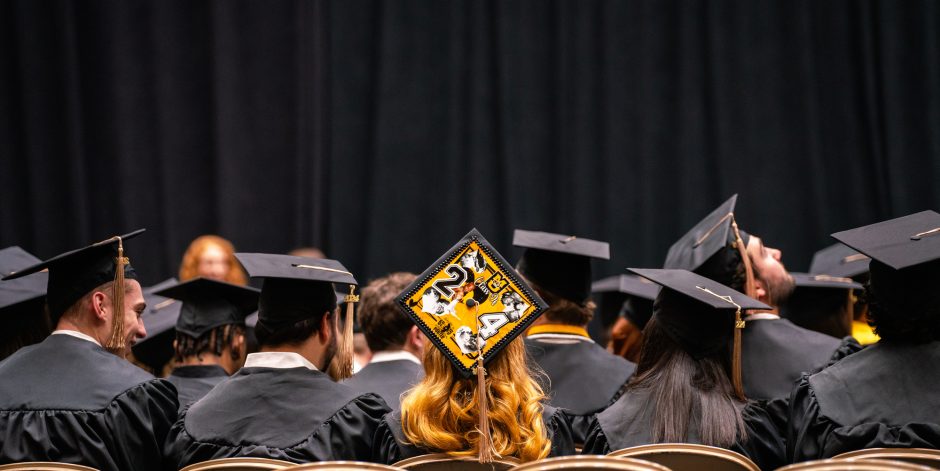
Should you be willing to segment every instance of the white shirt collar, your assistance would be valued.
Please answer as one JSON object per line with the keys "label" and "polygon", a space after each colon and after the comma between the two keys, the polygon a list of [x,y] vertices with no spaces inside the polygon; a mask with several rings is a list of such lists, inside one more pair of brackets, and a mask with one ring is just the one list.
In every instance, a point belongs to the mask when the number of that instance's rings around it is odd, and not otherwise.
{"label": "white shirt collar", "polygon": [[371,358],[370,363],[378,363],[402,360],[406,360],[421,365],[421,361],[413,354],[404,350],[397,351],[385,351],[375,352]]}
{"label": "white shirt collar", "polygon": [[52,332],[51,335],[66,335],[94,343],[100,347],[102,345],[96,340],[90,336],[81,332],[70,330],[60,329]]}
{"label": "white shirt collar", "polygon": [[259,352],[248,354],[244,367],[258,367],[283,369],[303,367],[318,372],[318,368],[305,358],[299,354],[294,352]]}
{"label": "white shirt collar", "polygon": [[748,315],[744,319],[745,321],[762,320],[771,320],[780,319],[780,316],[772,313],[766,312],[759,312],[761,313],[756,313]]}

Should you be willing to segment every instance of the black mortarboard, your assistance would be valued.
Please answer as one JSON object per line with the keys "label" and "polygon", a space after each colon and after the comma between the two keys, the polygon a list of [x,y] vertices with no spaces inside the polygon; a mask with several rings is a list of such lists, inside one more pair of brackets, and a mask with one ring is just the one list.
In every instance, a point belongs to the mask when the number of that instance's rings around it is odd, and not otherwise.
{"label": "black mortarboard", "polygon": [[791,272],[790,274],[794,280],[796,288],[817,288],[840,289],[862,289],[863,285],[854,281],[850,278],[834,276],[826,274],[820,274],[798,273]]}
{"label": "black mortarboard", "polygon": [[513,246],[526,248],[516,266],[518,272],[534,284],[550,292],[582,305],[588,300],[591,290],[591,258],[609,260],[609,243],[559,234],[520,230],[514,231]]}
{"label": "black mortarboard", "polygon": [[[311,313],[318,315],[333,311],[337,305],[337,297],[334,290],[334,282],[340,287],[359,285],[352,274],[338,261],[329,259],[319,259],[277,254],[245,253],[234,254],[251,278],[264,278],[260,296],[258,323],[273,329],[289,326],[311,317]],[[298,309],[284,308],[289,306],[302,308]],[[277,309],[271,309],[274,306],[282,307]]]}
{"label": "black mortarboard", "polygon": [[140,362],[148,366],[159,375],[160,370],[174,355],[173,342],[175,335],[174,327],[179,316],[182,303],[177,300],[160,296],[153,293],[179,283],[176,278],[171,278],[159,283],[142,289],[143,295],[147,306],[140,318],[147,332],[147,336],[136,343],[132,348],[133,355]]}
{"label": "black mortarboard", "polygon": [[233,324],[244,324],[246,317],[257,309],[260,291],[254,288],[232,284],[205,278],[195,278],[158,291],[154,294],[179,300],[182,304],[176,325],[176,331],[194,338],[199,338],[217,327]]}
{"label": "black mortarboard", "polygon": [[[597,281],[592,284],[592,293],[601,293],[601,308],[602,314],[609,309],[614,308],[616,314],[627,318],[642,331],[652,314],[652,303],[656,298],[660,290],[660,286],[644,278],[630,274],[620,274]],[[620,293],[622,296],[611,296],[612,293]],[[611,302],[615,302],[616,306],[606,306]]]}
{"label": "black mortarboard", "polygon": [[771,307],[717,282],[686,270],[662,269],[629,269],[627,269],[664,287],[657,299],[654,310],[654,318],[670,338],[696,359],[713,354],[728,346],[732,339],[732,379],[738,398],[744,397],[741,379],[741,361],[740,332],[745,326],[742,316],[743,311],[756,309],[771,310]]}
{"label": "black mortarboard", "polygon": [[835,239],[848,246],[895,270],[900,270],[940,259],[940,214],[929,210],[906,216],[832,234]]}
{"label": "black mortarboard", "polygon": [[[736,193],[698,223],[670,247],[663,268],[689,270],[726,285],[730,286],[740,263],[744,263],[748,267],[748,262],[741,252],[747,245],[749,237],[744,231],[738,230],[734,215],[737,197]],[[745,247],[737,247],[738,233]]]}
{"label": "black mortarboard", "polygon": [[868,272],[870,257],[860,253],[841,243],[837,243],[818,251],[814,255],[810,266],[809,273],[814,274],[821,274],[839,277],[847,277],[852,278]]}
{"label": "black mortarboard", "polygon": [[124,259],[123,272],[123,279],[136,279],[136,274],[123,251],[123,242],[142,233],[145,229],[140,229],[124,235],[108,239],[79,249],[64,253],[6,276],[4,280],[14,279],[48,269],[49,277],[47,292],[47,302],[53,323],[57,322],[63,313],[79,299],[93,289],[105,283],[117,280],[117,267],[116,260],[120,257]]}
{"label": "black mortarboard", "polygon": [[17,246],[12,246],[0,250],[0,276],[7,276],[19,270],[35,264],[40,263],[41,260]]}

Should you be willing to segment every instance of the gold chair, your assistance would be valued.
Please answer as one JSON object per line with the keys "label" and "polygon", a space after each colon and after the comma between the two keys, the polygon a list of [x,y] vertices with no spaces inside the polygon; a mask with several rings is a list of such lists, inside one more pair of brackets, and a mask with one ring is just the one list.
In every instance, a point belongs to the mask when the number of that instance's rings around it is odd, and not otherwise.
{"label": "gold chair", "polygon": [[280,470],[295,466],[295,463],[285,461],[263,458],[241,457],[235,458],[225,458],[206,461],[189,465],[183,468],[179,471],[259,471]]}
{"label": "gold chair", "polygon": [[824,459],[804,462],[790,465],[779,468],[775,471],[933,471],[930,467],[897,461],[877,459],[852,460],[836,459]]}
{"label": "gold chair", "polygon": [[712,471],[760,471],[759,467],[752,461],[739,453],[716,447],[695,444],[673,443],[636,446],[611,452],[607,456],[635,458],[661,464],[674,471],[695,471],[705,469]]}
{"label": "gold chair", "polygon": [[934,469],[940,469],[940,450],[920,448],[875,448],[852,451],[838,455],[832,459],[860,460],[879,459],[884,459],[916,464],[930,467]]}
{"label": "gold chair", "polygon": [[0,465],[0,470],[7,471],[98,471],[97,469],[86,466],[74,464],[47,462],[24,462],[2,465]]}
{"label": "gold chair", "polygon": [[325,461],[323,462],[311,463],[293,466],[284,470],[287,471],[346,471],[355,470],[388,471],[401,471],[401,468],[379,464],[356,461]]}
{"label": "gold chair", "polygon": [[456,457],[443,453],[438,453],[418,456],[406,459],[393,464],[397,468],[413,471],[503,471],[515,468],[521,462],[517,459],[512,457],[495,458],[492,463],[484,464],[479,463],[477,457],[470,456],[466,457]]}
{"label": "gold chair", "polygon": [[567,470],[576,471],[580,470],[591,471],[607,470],[612,471],[670,471],[668,467],[648,461],[632,458],[624,458],[608,456],[584,455],[586,456],[567,456],[543,459],[518,466],[512,471],[548,471]]}

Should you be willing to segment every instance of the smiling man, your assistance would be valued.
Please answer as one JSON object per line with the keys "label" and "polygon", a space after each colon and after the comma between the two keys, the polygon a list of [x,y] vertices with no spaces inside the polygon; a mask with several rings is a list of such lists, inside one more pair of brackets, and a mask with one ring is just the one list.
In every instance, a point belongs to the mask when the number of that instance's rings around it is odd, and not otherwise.
{"label": "smiling man", "polygon": [[123,241],[139,234],[142,230],[63,254],[12,274],[3,280],[20,277],[48,269],[47,307],[56,330],[43,342],[21,349],[0,364],[0,463],[28,461],[54,461],[81,464],[104,470],[163,470],[161,446],[176,416],[177,403],[176,390],[167,382],[156,378],[124,360],[133,343],[147,335],[139,316],[146,307],[135,273],[123,251]]}

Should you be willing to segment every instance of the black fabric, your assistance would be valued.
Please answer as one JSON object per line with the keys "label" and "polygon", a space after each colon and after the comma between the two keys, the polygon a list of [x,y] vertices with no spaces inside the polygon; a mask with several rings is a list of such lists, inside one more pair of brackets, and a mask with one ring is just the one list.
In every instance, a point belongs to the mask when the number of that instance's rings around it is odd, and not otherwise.
{"label": "black fabric", "polygon": [[[476,225],[499,249],[508,248],[515,226],[617,241],[610,263],[599,265],[595,276],[614,274],[626,266],[659,266],[671,242],[734,192],[739,193],[738,222],[783,251],[792,268],[805,268],[814,250],[831,243],[828,233],[940,205],[940,169],[934,160],[940,144],[940,101],[925,98],[940,95],[940,4],[927,0],[896,2],[874,0],[723,2],[629,1],[407,1],[157,1],[42,2],[17,0],[0,3],[0,188],[0,246],[17,245],[43,257],[127,227],[149,227],[145,250],[133,251],[145,286],[177,272],[183,250],[199,233],[221,233],[242,250],[282,253],[299,245],[318,245],[365,280],[398,269],[417,272],[457,235]],[[460,191],[437,191],[442,179],[454,177],[466,184]],[[433,231],[418,221],[422,212],[433,215]]]}
{"label": "black fabric", "polygon": [[[386,415],[376,432],[372,457],[371,461],[390,465],[402,460],[417,456],[439,452],[438,450],[425,449],[410,443],[404,433],[401,421],[401,411],[397,410]],[[574,455],[576,451],[567,419],[559,410],[547,405],[543,407],[542,418],[551,444],[550,457]]]}
{"label": "black fabric", "polygon": [[282,369],[253,367],[243,368],[228,380],[219,384],[198,402],[183,410],[170,432],[166,452],[169,461],[179,468],[195,463],[212,459],[243,456],[271,458],[298,463],[329,460],[360,460],[371,455],[373,435],[383,416],[390,410],[382,399],[373,394],[359,395],[350,388],[334,382],[322,372],[299,368]]}
{"label": "black fabric", "polygon": [[192,365],[176,367],[166,379],[175,386],[178,394],[178,401],[181,409],[200,399],[207,394],[210,390],[229,376],[225,369],[217,365]]}
{"label": "black fabric", "polygon": [[[628,390],[610,407],[597,415],[590,428],[586,441],[581,454],[605,454],[625,448],[654,443],[651,434],[650,398],[648,392],[637,390]],[[728,448],[749,457],[763,469],[774,469],[785,464],[784,443],[778,429],[779,423],[775,420],[779,414],[769,411],[764,402],[751,401],[740,405],[748,439],[739,441]],[[685,443],[701,444],[696,425],[691,423]]]}
{"label": "black fabric", "polygon": [[793,462],[831,457],[841,453],[858,449],[884,447],[890,448],[901,447],[940,448],[940,396],[936,393],[940,387],[940,342],[911,346],[886,344],[882,342],[850,355],[834,365],[811,376],[803,376],[790,394],[789,424],[787,428],[787,456]]}
{"label": "black fabric", "polygon": [[0,364],[0,464],[21,461],[54,461],[81,464],[105,471],[148,470],[163,470],[169,468],[163,460],[162,446],[170,428],[176,418],[178,405],[175,389],[169,382],[157,379],[93,343],[66,335],[52,335],[39,344],[23,348]]}
{"label": "black fabric", "polygon": [[591,420],[593,416],[613,403],[637,366],[623,358],[612,354],[589,340],[567,340],[526,338],[525,343],[529,356],[546,375],[537,377],[549,399],[548,404],[559,409],[568,416],[571,423],[573,437],[576,443],[583,443]]}
{"label": "black fabric", "polygon": [[799,327],[785,319],[765,319],[747,321],[742,336],[742,376],[746,397],[753,399],[772,399],[786,397],[802,374],[815,372],[825,366],[843,343],[840,339]]}
{"label": "black fabric", "polygon": [[406,360],[395,360],[386,362],[368,364],[343,383],[359,393],[374,393],[381,397],[393,410],[400,408],[400,401],[402,393],[409,389],[424,377],[424,371],[422,366],[414,362]]}

